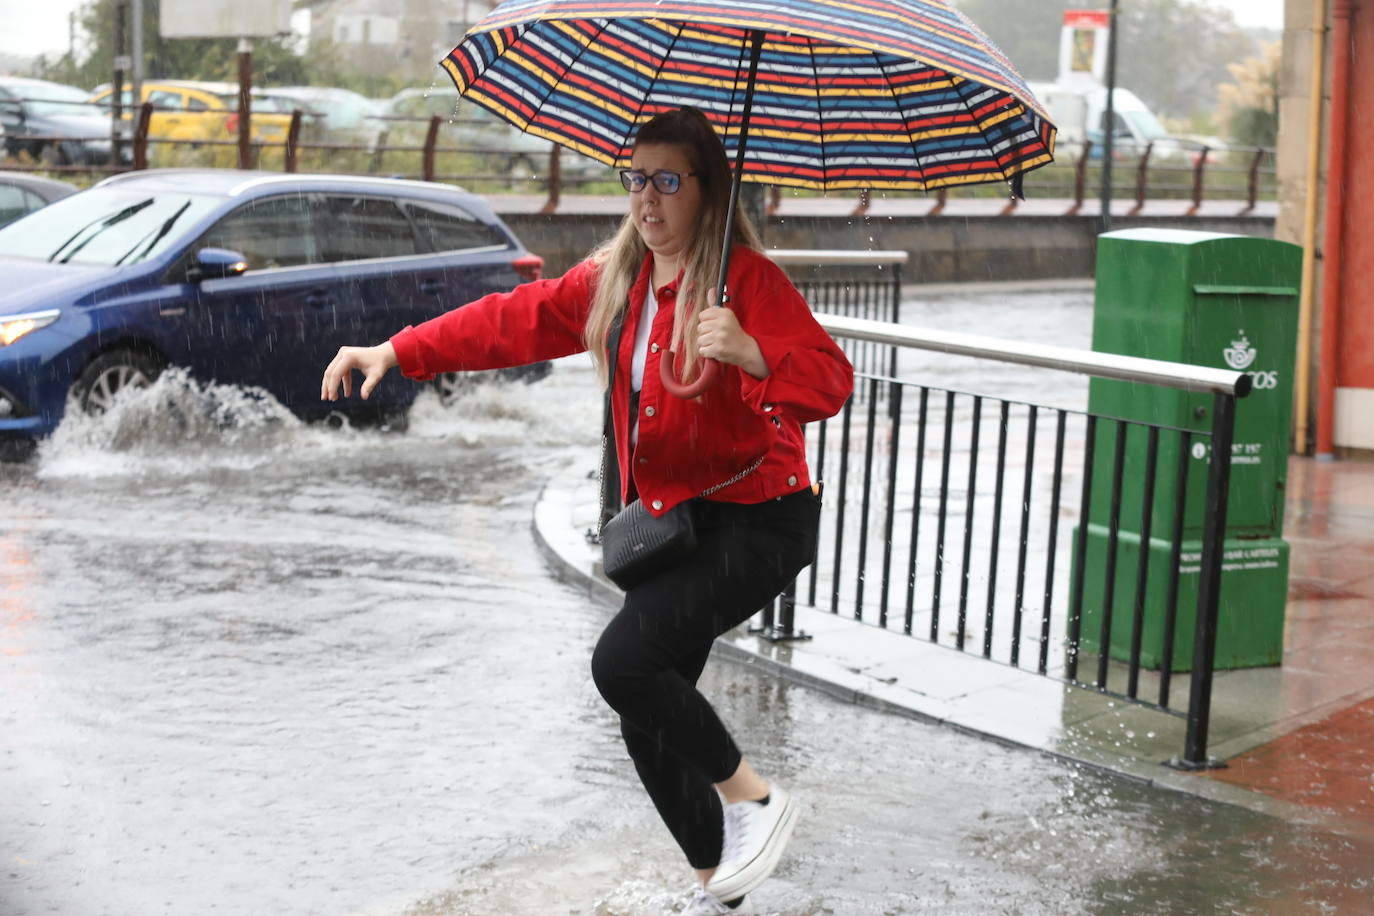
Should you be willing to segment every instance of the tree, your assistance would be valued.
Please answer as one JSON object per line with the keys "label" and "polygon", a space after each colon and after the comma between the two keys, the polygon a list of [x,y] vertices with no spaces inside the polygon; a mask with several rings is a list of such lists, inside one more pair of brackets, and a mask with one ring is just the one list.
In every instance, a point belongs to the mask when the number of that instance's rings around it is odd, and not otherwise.
{"label": "tree", "polygon": [[[1120,33],[1118,39],[1118,85],[1131,90],[1160,114],[1183,117],[1214,108],[1218,85],[1229,80],[1228,65],[1253,55],[1256,45],[1236,23],[1233,14],[1204,0],[1120,0]],[[1106,0],[1070,2],[1063,0],[1039,0],[1033,4],[1020,0],[953,0],[953,4],[983,29],[1027,79],[1053,80],[1058,73],[1058,52],[1063,10],[1071,8],[1108,8]]]}
{"label": "tree", "polygon": [[1263,45],[1260,55],[1228,66],[1234,81],[1221,85],[1218,90],[1218,119],[1228,127],[1231,141],[1244,146],[1275,147],[1278,138],[1280,65],[1282,55],[1280,43],[1274,42]]}

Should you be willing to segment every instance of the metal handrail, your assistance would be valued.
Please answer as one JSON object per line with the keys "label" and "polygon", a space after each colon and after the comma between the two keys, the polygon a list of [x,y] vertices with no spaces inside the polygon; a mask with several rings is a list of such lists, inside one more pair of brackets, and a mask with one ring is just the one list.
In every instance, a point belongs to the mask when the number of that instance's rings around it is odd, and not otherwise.
{"label": "metal handrail", "polygon": [[766,252],[770,260],[781,265],[816,265],[839,266],[852,265],[867,266],[897,264],[907,264],[910,259],[909,251],[899,250],[849,251],[837,250],[783,249],[771,249]]}
{"label": "metal handrail", "polygon": [[1190,391],[1243,397],[1251,391],[1253,381],[1247,373],[1172,362],[930,329],[903,327],[881,322],[829,314],[816,314],[816,320],[832,335],[885,344],[1046,368],[1123,381],[1139,382]]}

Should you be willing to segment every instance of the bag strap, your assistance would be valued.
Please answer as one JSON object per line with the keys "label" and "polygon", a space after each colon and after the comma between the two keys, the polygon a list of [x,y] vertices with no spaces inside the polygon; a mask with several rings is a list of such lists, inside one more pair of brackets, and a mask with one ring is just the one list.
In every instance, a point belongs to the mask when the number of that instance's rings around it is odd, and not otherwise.
{"label": "bag strap", "polygon": [[597,529],[598,538],[607,521],[617,513],[619,502],[619,471],[617,450],[614,445],[612,405],[611,401],[618,359],[619,346],[624,324],[625,310],[621,310],[612,323],[607,337],[608,378],[603,413],[603,435],[601,445],[600,476],[600,511]]}

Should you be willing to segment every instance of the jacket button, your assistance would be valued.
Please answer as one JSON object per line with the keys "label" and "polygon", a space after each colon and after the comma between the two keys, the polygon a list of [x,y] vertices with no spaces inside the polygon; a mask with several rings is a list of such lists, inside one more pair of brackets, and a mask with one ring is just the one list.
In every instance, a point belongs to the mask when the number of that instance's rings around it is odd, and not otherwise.
{"label": "jacket button", "polygon": [[770,412],[774,409],[772,404],[764,404],[762,408],[764,412]]}
{"label": "jacket button", "polygon": [[797,486],[798,478],[794,475],[790,475],[787,480],[788,486]]}
{"label": "jacket button", "polygon": [[650,347],[651,352],[658,353],[660,349],[658,343],[652,343]]}
{"label": "jacket button", "polygon": [[663,508],[663,504],[661,500],[656,499],[651,502],[652,507],[656,510],[660,510]]}
{"label": "jacket button", "polygon": [[641,465],[646,465],[650,462],[646,457],[641,457],[637,459],[637,463]]}
{"label": "jacket button", "polygon": [[649,406],[645,408],[645,415],[648,417],[653,417],[656,412],[655,408],[653,406]]}

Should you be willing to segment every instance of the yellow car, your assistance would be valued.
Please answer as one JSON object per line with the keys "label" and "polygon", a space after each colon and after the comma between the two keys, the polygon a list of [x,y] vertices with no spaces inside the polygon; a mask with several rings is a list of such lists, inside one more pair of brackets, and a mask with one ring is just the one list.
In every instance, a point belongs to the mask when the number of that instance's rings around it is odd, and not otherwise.
{"label": "yellow car", "polygon": [[[142,101],[151,102],[154,107],[149,126],[149,136],[153,138],[185,141],[232,140],[237,138],[238,88],[237,84],[170,80],[145,80],[142,85]],[[281,113],[277,104],[254,93],[252,97],[251,136],[256,143],[279,144],[284,143],[291,118],[289,113]],[[113,88],[107,86],[96,90],[89,100],[109,110]],[[124,119],[131,119],[131,90],[127,86],[123,92]]]}

